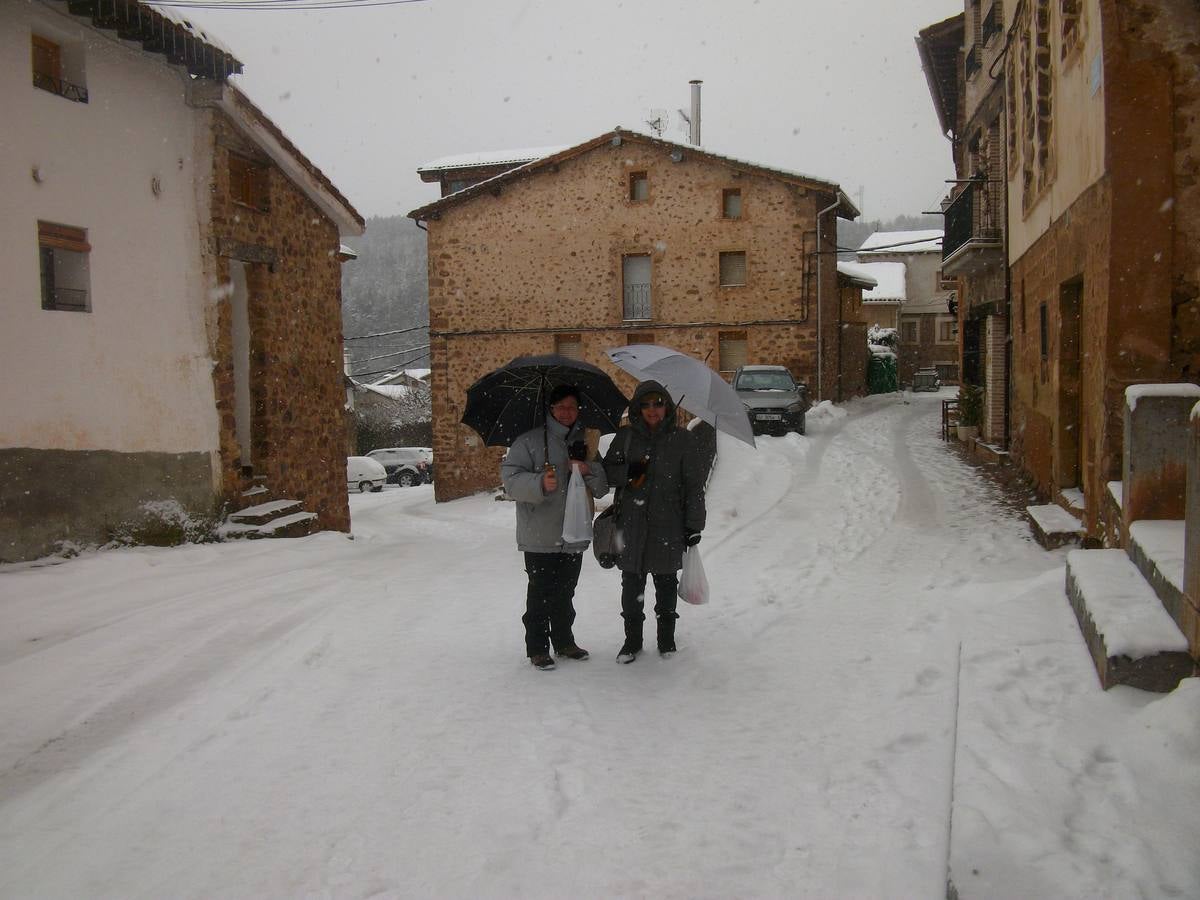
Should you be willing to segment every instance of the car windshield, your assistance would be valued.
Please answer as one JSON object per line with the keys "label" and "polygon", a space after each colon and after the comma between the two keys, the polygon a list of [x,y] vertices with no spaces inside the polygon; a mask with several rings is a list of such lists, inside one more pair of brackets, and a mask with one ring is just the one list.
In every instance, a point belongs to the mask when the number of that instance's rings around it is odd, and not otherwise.
{"label": "car windshield", "polygon": [[785,391],[795,390],[795,385],[789,374],[782,372],[751,372],[742,374],[738,380],[736,390],[743,390],[764,391],[768,390]]}

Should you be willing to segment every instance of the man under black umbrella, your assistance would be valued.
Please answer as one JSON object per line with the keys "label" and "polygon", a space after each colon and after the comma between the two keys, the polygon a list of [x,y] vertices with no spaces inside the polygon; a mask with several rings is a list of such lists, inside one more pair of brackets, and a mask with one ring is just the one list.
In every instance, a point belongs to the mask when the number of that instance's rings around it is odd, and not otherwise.
{"label": "man under black umbrella", "polygon": [[544,671],[555,668],[555,659],[550,655],[551,645],[557,656],[575,660],[587,660],[589,653],[577,645],[572,630],[575,614],[573,598],[588,542],[564,543],[562,536],[570,471],[577,468],[594,497],[602,497],[609,491],[604,469],[598,458],[587,459],[587,449],[579,419],[579,393],[572,385],[558,385],[549,394],[549,411],[543,424],[524,433],[515,440],[501,464],[501,477],[506,492],[517,502],[516,529],[518,550],[524,552],[528,584],[524,621],[527,654],[533,666]]}

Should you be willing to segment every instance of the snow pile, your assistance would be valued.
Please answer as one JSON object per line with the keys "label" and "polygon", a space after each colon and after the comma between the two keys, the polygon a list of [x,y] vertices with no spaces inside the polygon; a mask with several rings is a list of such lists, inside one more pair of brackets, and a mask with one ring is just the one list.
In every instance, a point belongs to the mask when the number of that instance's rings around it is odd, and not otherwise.
{"label": "snow pile", "polygon": [[848,412],[844,406],[837,406],[827,399],[816,404],[808,410],[805,416],[806,431],[820,431],[838,421],[846,418]]}

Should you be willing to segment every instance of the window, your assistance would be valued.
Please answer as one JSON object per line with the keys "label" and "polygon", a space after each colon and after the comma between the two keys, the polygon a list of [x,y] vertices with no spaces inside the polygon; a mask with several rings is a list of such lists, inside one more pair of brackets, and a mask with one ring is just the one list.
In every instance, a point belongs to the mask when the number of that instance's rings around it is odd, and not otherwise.
{"label": "window", "polygon": [[733,372],[739,367],[746,364],[748,355],[747,331],[723,331],[718,333],[719,347],[719,369],[723,372]]}
{"label": "window", "polygon": [[740,189],[734,188],[722,190],[722,218],[735,219],[741,218],[742,214],[742,201]]}
{"label": "window", "polygon": [[623,257],[623,317],[627,320],[650,319],[651,315],[651,258],[647,255],[628,255]]}
{"label": "window", "polygon": [[938,341],[945,343],[954,341],[955,337],[955,330],[956,322],[952,320],[940,320],[938,323]]}
{"label": "window", "polygon": [[583,360],[581,334],[560,334],[555,336],[555,353],[559,355],[572,359]]}
{"label": "window", "polygon": [[64,52],[62,45],[50,39],[34,34],[31,39],[32,84],[36,87],[73,101],[88,103],[88,92],[83,85],[82,50]]}
{"label": "window", "polygon": [[90,312],[89,295],[89,246],[85,229],[77,227],[38,221],[38,231],[42,308],[46,310],[79,311]]}
{"label": "window", "polygon": [[633,202],[639,202],[649,200],[649,186],[647,173],[643,172],[635,172],[630,174],[629,179],[629,199]]}
{"label": "window", "polygon": [[905,343],[917,343],[918,337],[918,322],[911,320],[901,322],[901,340]]}
{"label": "window", "polygon": [[654,333],[636,332],[631,332],[626,335],[626,341],[627,345],[636,344],[652,344],[656,343]]}
{"label": "window", "polygon": [[268,204],[268,176],[267,167],[230,152],[229,156],[230,196],[234,202],[257,209],[266,211]]}
{"label": "window", "polygon": [[957,290],[957,279],[953,277],[946,277],[940,269],[935,274],[935,291],[952,291]]}
{"label": "window", "polygon": [[721,286],[744,286],[746,282],[746,251],[719,252],[719,274]]}

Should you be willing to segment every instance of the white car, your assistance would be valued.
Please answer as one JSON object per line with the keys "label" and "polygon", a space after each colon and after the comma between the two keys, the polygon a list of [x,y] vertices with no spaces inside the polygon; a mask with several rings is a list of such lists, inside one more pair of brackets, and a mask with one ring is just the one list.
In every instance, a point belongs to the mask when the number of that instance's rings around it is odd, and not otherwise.
{"label": "white car", "polygon": [[433,452],[431,448],[421,447],[389,447],[370,451],[367,456],[383,464],[387,472],[388,482],[407,487],[433,481]]}
{"label": "white car", "polygon": [[360,456],[347,457],[347,480],[348,490],[356,488],[361,492],[373,491],[377,492],[382,490],[387,478],[387,473],[383,465],[377,461],[368,457]]}

